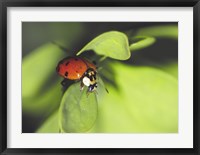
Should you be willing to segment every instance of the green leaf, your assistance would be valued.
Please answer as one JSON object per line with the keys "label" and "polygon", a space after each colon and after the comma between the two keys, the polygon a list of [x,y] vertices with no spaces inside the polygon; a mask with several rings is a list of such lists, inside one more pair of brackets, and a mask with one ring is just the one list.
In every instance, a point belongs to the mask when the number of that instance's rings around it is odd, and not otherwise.
{"label": "green leaf", "polygon": [[56,74],[55,67],[56,69],[57,64],[61,58],[65,55],[63,51],[58,47],[55,45],[51,43],[44,45],[37,49],[33,51],[27,56],[23,58],[22,67],[22,97],[23,97],[27,98],[32,97],[40,93],[41,88],[47,83],[52,76]]}
{"label": "green leaf", "polygon": [[142,36],[147,36],[151,37],[149,36],[156,37],[168,38],[173,39],[178,39],[178,26],[176,25],[165,25],[161,26],[156,26],[144,28],[141,28],[137,33],[137,35]]}
{"label": "green leaf", "polygon": [[71,85],[66,91],[62,99],[59,111],[59,125],[62,133],[63,132],[87,132],[94,124],[96,120],[97,114],[97,101],[95,93],[91,93],[87,96],[86,92],[88,91],[85,87],[83,91],[80,91],[80,83],[78,83]]}
{"label": "green leaf", "polygon": [[59,132],[58,119],[58,111],[57,111],[50,116],[49,117],[42,125],[36,132],[39,133],[57,133]]}
{"label": "green leaf", "polygon": [[38,116],[42,117],[46,117],[57,108],[58,108],[62,95],[61,87],[59,79],[58,81],[47,89],[46,91],[42,92],[35,97],[23,97],[23,102],[22,104],[23,112],[29,113],[27,114],[32,115],[35,117],[39,117]]}
{"label": "green leaf", "polygon": [[130,57],[130,53],[128,39],[126,35],[124,33],[116,31],[109,31],[111,32],[106,32],[98,36],[90,42],[82,49],[76,54],[79,55],[84,52],[88,50],[94,50],[97,54],[101,55],[115,59],[121,60],[125,60],[129,58]]}
{"label": "green leaf", "polygon": [[56,68],[57,64],[60,60],[62,58],[67,55],[59,48],[59,47],[51,43],[48,43],[33,51],[28,55],[23,58],[22,67],[22,103],[23,113],[25,113],[32,117],[37,117],[42,121],[57,108],[58,108],[62,94],[60,82],[62,80],[57,77],[59,77],[56,72]]}
{"label": "green leaf", "polygon": [[92,132],[115,133],[178,133],[178,83],[177,78],[161,70],[150,67],[140,67],[124,65],[119,63],[113,63],[112,67],[115,73],[115,82],[118,87],[114,87],[108,84],[105,85],[108,87],[109,93],[108,95],[104,95],[99,102],[98,118],[94,127],[89,131]]}
{"label": "green leaf", "polygon": [[150,46],[155,43],[156,39],[153,37],[148,37],[138,36],[132,39],[140,39],[140,40],[130,45],[130,50],[133,51],[139,50],[147,47]]}

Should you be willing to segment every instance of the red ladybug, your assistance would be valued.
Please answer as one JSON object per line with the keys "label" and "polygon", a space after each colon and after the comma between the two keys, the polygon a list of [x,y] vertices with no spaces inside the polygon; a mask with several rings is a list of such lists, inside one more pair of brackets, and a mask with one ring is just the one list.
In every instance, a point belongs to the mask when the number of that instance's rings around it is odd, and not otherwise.
{"label": "red ladybug", "polygon": [[81,91],[86,85],[88,88],[88,92],[92,92],[96,90],[97,86],[96,77],[97,71],[96,71],[97,69],[95,65],[87,60],[79,57],[69,57],[65,58],[59,62],[56,68],[56,70],[58,74],[66,79],[73,80],[80,80],[81,82]]}

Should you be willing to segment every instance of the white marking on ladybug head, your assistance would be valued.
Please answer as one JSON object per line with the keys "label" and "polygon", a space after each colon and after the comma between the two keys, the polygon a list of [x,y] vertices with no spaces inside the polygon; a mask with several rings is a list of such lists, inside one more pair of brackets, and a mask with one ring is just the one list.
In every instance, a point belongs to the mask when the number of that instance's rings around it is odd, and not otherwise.
{"label": "white marking on ladybug head", "polygon": [[85,86],[89,86],[90,84],[90,79],[89,78],[85,76],[82,80],[82,81]]}

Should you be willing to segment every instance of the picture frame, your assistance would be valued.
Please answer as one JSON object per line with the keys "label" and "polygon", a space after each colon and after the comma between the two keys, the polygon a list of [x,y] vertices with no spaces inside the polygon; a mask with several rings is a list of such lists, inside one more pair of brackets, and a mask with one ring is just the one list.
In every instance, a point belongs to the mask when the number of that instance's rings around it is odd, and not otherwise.
{"label": "picture frame", "polygon": [[[181,154],[196,155],[200,153],[199,147],[199,143],[200,139],[199,136],[200,122],[199,115],[200,109],[198,104],[199,98],[199,85],[198,81],[199,77],[199,60],[200,58],[198,53],[199,47],[199,29],[200,21],[199,16],[200,4],[199,0],[183,0],[179,1],[167,0],[168,1],[163,0],[159,1],[153,0],[149,1],[143,0],[131,0],[133,1],[125,0],[126,1],[119,0],[111,1],[113,0],[103,1],[97,0],[93,1],[88,0],[82,1],[78,0],[72,1],[68,0],[50,1],[52,0],[46,1],[27,1],[21,0],[17,1],[13,0],[9,0],[0,2],[1,22],[1,29],[0,34],[1,38],[0,43],[1,51],[1,62],[0,66],[1,70],[1,89],[0,98],[2,99],[0,105],[1,105],[0,118],[1,125],[0,126],[0,135],[1,139],[0,146],[0,150],[1,154],[65,154],[90,154],[88,153],[97,154],[160,154]],[[194,49],[193,56],[193,81],[194,79],[193,88],[193,148],[7,148],[7,137],[8,132],[7,123],[8,115],[7,111],[8,93],[8,78],[7,74],[8,70],[7,51],[7,34],[8,36],[7,29],[7,9],[10,7],[61,7],[116,7],[120,10],[120,7],[193,7],[193,45]]]}

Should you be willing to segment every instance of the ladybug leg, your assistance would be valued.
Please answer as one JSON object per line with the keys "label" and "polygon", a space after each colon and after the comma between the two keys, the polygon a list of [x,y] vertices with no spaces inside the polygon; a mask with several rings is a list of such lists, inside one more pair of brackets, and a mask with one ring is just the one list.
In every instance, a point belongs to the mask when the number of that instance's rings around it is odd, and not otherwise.
{"label": "ladybug leg", "polygon": [[[91,92],[89,89],[89,87],[86,93],[87,97],[88,97]],[[97,95],[98,95],[98,93],[95,89],[93,92]]]}
{"label": "ladybug leg", "polygon": [[87,89],[87,94],[86,92],[87,97],[88,97],[90,93]]}
{"label": "ladybug leg", "polygon": [[81,92],[84,88],[84,84],[81,79],[80,90]]}
{"label": "ladybug leg", "polygon": [[89,86],[86,93],[87,97],[88,97],[91,92],[89,89]]}
{"label": "ladybug leg", "polygon": [[62,86],[66,86],[67,80],[68,79],[63,79],[63,81],[61,81],[61,84]]}

